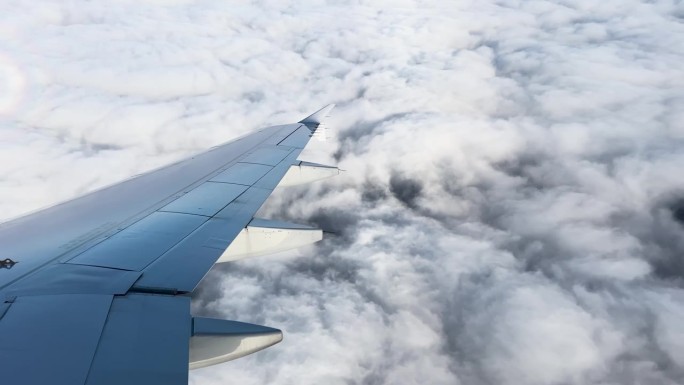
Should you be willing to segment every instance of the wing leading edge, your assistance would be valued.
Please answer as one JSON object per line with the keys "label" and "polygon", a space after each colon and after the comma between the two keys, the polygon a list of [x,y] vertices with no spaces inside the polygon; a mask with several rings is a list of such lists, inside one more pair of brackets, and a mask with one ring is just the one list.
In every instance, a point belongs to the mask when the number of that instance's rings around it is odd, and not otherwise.
{"label": "wing leading edge", "polygon": [[[0,270],[0,361],[5,369],[2,380],[14,384],[187,384],[188,368],[206,366],[240,357],[279,342],[283,334],[277,329],[225,320],[193,318],[190,312],[190,294],[214,264],[313,242],[320,239],[317,229],[280,222],[253,218],[255,213],[287,174],[287,185],[328,177],[340,172],[337,168],[301,162],[297,158],[333,106],[328,106],[298,123],[266,128],[185,160],[69,201],[0,225],[0,256],[12,257],[13,266]],[[318,167],[320,171],[302,171],[304,167]]]}

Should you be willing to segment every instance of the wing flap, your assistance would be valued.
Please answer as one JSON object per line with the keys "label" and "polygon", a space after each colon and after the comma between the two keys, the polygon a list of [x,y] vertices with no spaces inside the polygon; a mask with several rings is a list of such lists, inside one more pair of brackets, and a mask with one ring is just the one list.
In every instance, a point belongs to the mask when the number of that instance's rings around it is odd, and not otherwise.
{"label": "wing flap", "polygon": [[2,383],[16,385],[53,384],[84,384],[112,302],[112,295],[71,295],[30,296],[16,298],[0,321],[0,358],[3,368]]}
{"label": "wing flap", "polygon": [[[189,341],[192,331],[192,319],[190,315],[190,298],[185,296],[168,296],[144,294],[129,294],[125,296],[115,297],[94,356],[86,384],[91,385],[187,385],[189,353]],[[36,383],[58,383],[52,381]]]}

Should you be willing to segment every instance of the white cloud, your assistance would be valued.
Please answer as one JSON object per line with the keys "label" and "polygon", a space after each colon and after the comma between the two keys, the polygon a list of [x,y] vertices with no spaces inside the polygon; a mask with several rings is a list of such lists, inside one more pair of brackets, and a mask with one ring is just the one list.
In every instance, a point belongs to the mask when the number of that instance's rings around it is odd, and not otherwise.
{"label": "white cloud", "polygon": [[674,1],[502,1],[302,2],[125,1],[105,2],[5,1],[0,7],[0,216],[9,217],[115,181],[262,126],[293,121],[332,101],[339,104],[331,125],[339,129],[333,142],[307,150],[312,159],[338,163],[348,172],[329,182],[278,192],[262,213],[317,224],[339,233],[316,247],[277,257],[240,262],[211,272],[193,305],[196,311],[285,329],[283,344],[234,363],[193,371],[190,383],[285,383],[579,384],[592,383],[677,384],[684,378],[682,333],[684,256],[683,102],[684,8]]}

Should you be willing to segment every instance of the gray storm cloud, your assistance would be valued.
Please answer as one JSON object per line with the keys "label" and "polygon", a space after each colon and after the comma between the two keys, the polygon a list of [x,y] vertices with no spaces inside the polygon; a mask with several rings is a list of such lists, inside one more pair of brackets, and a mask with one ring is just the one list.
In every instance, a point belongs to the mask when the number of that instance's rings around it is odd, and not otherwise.
{"label": "gray storm cloud", "polygon": [[286,339],[276,347],[235,362],[191,372],[191,384],[678,384],[684,382],[684,181],[684,23],[684,5],[671,1],[377,1],[303,2],[141,1],[96,2],[4,1],[0,8],[0,216],[7,218],[138,173],[264,125],[295,121],[323,105],[335,101],[333,141],[312,145],[304,159],[338,164],[348,172],[328,182],[278,191],[262,210],[262,215],[318,225],[333,234],[314,247],[277,256],[239,262],[214,269],[200,287],[193,302],[194,312],[283,328]]}

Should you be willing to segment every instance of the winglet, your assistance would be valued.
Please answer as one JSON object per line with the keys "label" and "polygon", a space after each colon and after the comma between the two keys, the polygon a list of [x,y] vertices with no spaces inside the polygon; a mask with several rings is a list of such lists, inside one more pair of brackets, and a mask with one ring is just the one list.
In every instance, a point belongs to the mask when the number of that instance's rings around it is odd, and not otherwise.
{"label": "winglet", "polygon": [[325,119],[329,116],[330,111],[334,108],[335,104],[329,104],[311,115],[298,122],[308,126],[312,126],[315,128],[323,123]]}

